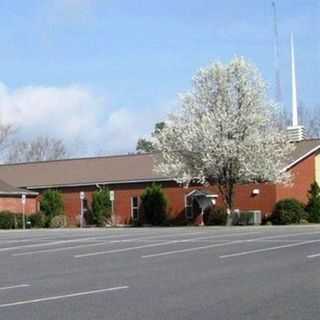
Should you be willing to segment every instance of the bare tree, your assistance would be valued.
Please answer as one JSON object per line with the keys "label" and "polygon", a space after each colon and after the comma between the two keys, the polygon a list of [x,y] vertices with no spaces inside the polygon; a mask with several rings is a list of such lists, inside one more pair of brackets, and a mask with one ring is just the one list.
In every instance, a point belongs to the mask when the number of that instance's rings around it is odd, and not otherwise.
{"label": "bare tree", "polygon": [[310,107],[306,107],[301,101],[299,106],[300,110],[300,117],[302,121],[302,123],[305,127],[305,132],[306,138],[320,138],[320,119],[319,106],[316,106],[312,108]]}
{"label": "bare tree", "polygon": [[[320,106],[318,105],[313,107],[305,105],[300,99],[299,104],[299,123],[304,126],[305,130],[305,139],[320,139]],[[279,118],[277,121],[277,126],[282,129],[286,129],[287,127],[292,125],[291,112],[285,110],[279,114]]]}
{"label": "bare tree", "polygon": [[45,137],[40,136],[31,141],[17,141],[10,147],[6,161],[8,163],[16,163],[37,161],[54,160],[65,158],[67,155],[67,151],[65,146],[62,140],[49,137],[45,136]]}
{"label": "bare tree", "polygon": [[2,151],[2,152],[10,146],[12,142],[12,139],[16,131],[13,125],[9,124],[5,124],[0,121],[0,151]]}

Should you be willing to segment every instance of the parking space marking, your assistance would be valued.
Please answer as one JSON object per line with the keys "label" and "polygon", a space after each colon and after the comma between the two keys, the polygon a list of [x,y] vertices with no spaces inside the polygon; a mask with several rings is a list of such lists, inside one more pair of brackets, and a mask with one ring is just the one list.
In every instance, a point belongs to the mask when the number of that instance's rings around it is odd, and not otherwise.
{"label": "parking space marking", "polygon": [[176,254],[189,252],[202,250],[217,247],[221,247],[230,245],[243,243],[243,241],[241,240],[236,240],[234,241],[226,242],[224,243],[214,244],[203,246],[190,248],[184,249],[175,250],[169,251],[153,254],[145,255],[141,256],[141,258],[149,258]]}
{"label": "parking space marking", "polygon": [[28,284],[21,284],[19,285],[10,286],[4,287],[0,287],[0,289],[1,291],[13,289],[22,288],[30,287],[30,285]]}
{"label": "parking space marking", "polygon": [[283,234],[271,236],[260,237],[255,239],[251,239],[251,241],[260,240],[277,239],[285,238],[290,237],[294,237],[308,235],[313,235],[320,234],[319,230],[314,232],[302,232],[287,234]]}
{"label": "parking space marking", "polygon": [[320,253],[318,253],[316,254],[308,255],[307,258],[310,259],[316,258],[320,257]]}
{"label": "parking space marking", "polygon": [[59,240],[42,243],[32,244],[23,245],[10,247],[0,248],[0,252],[5,252],[23,249],[29,248],[33,248],[51,246],[63,244],[73,243],[89,241],[92,242],[96,241],[100,241],[106,239],[114,238],[114,236],[107,236],[105,237],[95,237],[79,238],[64,240]]}
{"label": "parking space marking", "polygon": [[318,240],[312,240],[295,243],[291,244],[278,246],[270,247],[259,249],[252,250],[234,253],[220,256],[218,257],[222,259],[229,258],[243,256],[253,254],[266,252],[278,250],[288,248],[301,246],[320,242],[320,239],[316,239]]}
{"label": "parking space marking", "polygon": [[80,242],[89,241],[98,241],[93,239],[89,238],[91,239],[86,239],[62,240],[56,241],[41,243],[35,244],[25,245],[10,247],[0,248],[0,252],[5,252],[23,249],[29,248],[33,248],[51,246],[63,244]]}
{"label": "parking space marking", "polygon": [[150,244],[139,246],[125,248],[108,250],[104,251],[93,252],[89,253],[74,255],[74,258],[82,258],[94,256],[103,255],[114,253],[126,252],[134,250],[137,250],[145,248],[161,246],[173,244],[177,243],[177,241],[170,241],[166,242],[158,243],[154,244]]}
{"label": "parking space marking", "polygon": [[105,245],[107,243],[105,242],[97,242],[99,243],[88,244],[73,246],[66,247],[60,248],[55,248],[43,250],[27,251],[29,252],[15,253],[10,256],[16,257],[21,256],[33,255],[37,254],[48,253],[64,251],[75,249],[85,248],[90,247]]}
{"label": "parking space marking", "polygon": [[[287,234],[285,235],[281,235],[264,237],[248,239],[237,240],[229,242],[228,241],[230,240],[225,240],[226,242],[225,243],[215,244],[197,247],[168,251],[152,254],[144,255],[140,257],[143,258],[150,258],[154,257],[170,255],[195,251],[218,247],[229,245],[245,243],[258,242],[268,242],[281,241],[288,242],[286,241],[292,242],[292,240],[282,239],[281,238],[289,236]],[[283,247],[297,246],[297,240],[293,240],[294,242],[293,244],[285,245],[274,247],[271,248],[277,248],[279,249]],[[312,239],[314,240],[310,240],[303,242],[311,243],[320,241],[320,239],[315,239],[317,240]],[[290,234],[290,236],[294,236],[301,235],[301,233],[297,233],[299,234]],[[183,241],[186,242],[193,242],[191,241]],[[304,233],[303,233],[304,236],[306,234]],[[308,234],[308,235],[311,233],[305,233]],[[265,250],[263,249],[258,249],[261,250]],[[318,231],[317,234],[319,233]],[[301,246],[301,241],[300,244]]]}
{"label": "parking space marking", "polygon": [[199,235],[207,233],[208,232],[187,232],[189,233],[177,234],[173,234],[171,233],[167,234],[163,234],[155,236],[151,236],[143,237],[127,239],[123,239],[113,240],[109,242],[114,243],[128,242],[135,241],[150,240],[154,239],[156,240],[160,238],[180,236]]}
{"label": "parking space marking", "polygon": [[41,298],[37,299],[20,301],[11,303],[3,304],[0,305],[0,308],[4,308],[17,306],[31,304],[42,302],[52,301],[57,300],[61,300],[71,298],[96,294],[100,294],[102,293],[115,291],[127,289],[130,287],[126,286],[120,286],[118,287],[117,287],[102,289],[74,293],[56,296]]}
{"label": "parking space marking", "polygon": [[[153,247],[164,246],[173,244],[186,243],[191,242],[197,240],[204,240],[208,239],[221,238],[227,236],[225,235],[213,235],[215,236],[211,236],[196,238],[185,239],[177,240],[173,240],[164,242],[148,244],[139,246],[130,247],[117,249],[113,249],[104,251],[100,251],[82,254],[75,255],[74,257],[77,258],[81,258],[108,254],[125,252],[147,248]],[[228,235],[231,237],[233,236],[248,235],[248,234],[249,233],[238,233],[236,234],[232,234]],[[249,234],[255,234],[261,232],[250,232]]]}

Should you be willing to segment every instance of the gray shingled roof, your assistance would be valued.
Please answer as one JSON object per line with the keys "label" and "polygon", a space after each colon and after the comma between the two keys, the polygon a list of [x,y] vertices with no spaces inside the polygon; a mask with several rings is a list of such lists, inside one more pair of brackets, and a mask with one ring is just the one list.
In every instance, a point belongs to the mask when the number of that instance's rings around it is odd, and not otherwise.
{"label": "gray shingled roof", "polygon": [[29,195],[37,195],[38,193],[23,189],[11,186],[9,184],[2,180],[0,180],[0,195],[20,195],[24,194]]}
{"label": "gray shingled roof", "polygon": [[[158,175],[153,171],[154,162],[153,155],[149,153],[145,154],[137,154],[114,156],[59,160],[17,164],[0,165],[0,178],[15,187],[26,188],[40,188],[64,186],[89,185],[108,183],[142,182],[147,181],[160,181],[171,180],[170,178]],[[316,148],[320,148],[320,139],[318,140],[305,140],[296,144],[296,149],[288,160],[287,164],[287,168]]]}
{"label": "gray shingled roof", "polygon": [[290,157],[289,158],[287,164],[288,168],[291,164],[293,164],[300,159],[305,156],[309,154],[309,153],[317,148],[319,148],[320,150],[320,139],[310,139],[308,140],[304,140],[300,142],[297,142],[295,143],[296,147],[294,151]]}
{"label": "gray shingled roof", "polygon": [[153,169],[153,158],[152,154],[133,154],[131,155],[110,156],[102,157],[86,158],[63,160],[38,162],[17,164],[0,165],[0,178],[17,187],[35,187],[48,187],[76,185],[93,185],[99,183],[112,183],[135,182],[160,180],[169,179],[156,175]]}

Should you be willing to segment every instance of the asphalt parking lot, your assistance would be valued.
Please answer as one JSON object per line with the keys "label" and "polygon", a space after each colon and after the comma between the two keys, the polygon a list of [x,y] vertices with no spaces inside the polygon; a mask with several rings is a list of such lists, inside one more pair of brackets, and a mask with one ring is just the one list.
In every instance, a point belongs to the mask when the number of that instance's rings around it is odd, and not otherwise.
{"label": "asphalt parking lot", "polygon": [[307,225],[284,227],[242,227],[140,228],[69,230],[0,231],[0,319],[12,320],[23,319],[27,320],[102,319],[169,319],[247,319],[318,319],[320,312],[320,226]]}

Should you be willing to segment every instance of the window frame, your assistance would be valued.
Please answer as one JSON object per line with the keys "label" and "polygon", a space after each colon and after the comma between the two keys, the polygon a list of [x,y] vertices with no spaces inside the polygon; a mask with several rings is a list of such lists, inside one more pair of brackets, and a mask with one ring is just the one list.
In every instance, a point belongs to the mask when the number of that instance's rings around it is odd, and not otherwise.
{"label": "window frame", "polygon": [[[134,221],[138,221],[140,217],[140,197],[138,196],[131,196],[131,217]],[[134,204],[134,199],[137,199],[137,204],[135,207]],[[135,218],[134,212],[136,209],[136,216]]]}

